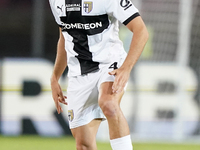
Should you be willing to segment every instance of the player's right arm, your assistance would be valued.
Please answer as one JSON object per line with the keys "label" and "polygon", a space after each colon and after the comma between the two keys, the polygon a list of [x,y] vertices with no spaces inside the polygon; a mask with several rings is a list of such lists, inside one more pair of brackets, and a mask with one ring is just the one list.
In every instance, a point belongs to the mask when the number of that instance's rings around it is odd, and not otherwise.
{"label": "player's right arm", "polygon": [[60,105],[60,103],[67,104],[65,101],[66,97],[64,96],[61,88],[58,82],[65,69],[67,66],[67,55],[65,49],[65,40],[61,30],[61,28],[59,29],[60,33],[60,34],[57,46],[57,53],[54,67],[51,79],[51,84],[52,94],[58,114],[59,114],[63,111]]}

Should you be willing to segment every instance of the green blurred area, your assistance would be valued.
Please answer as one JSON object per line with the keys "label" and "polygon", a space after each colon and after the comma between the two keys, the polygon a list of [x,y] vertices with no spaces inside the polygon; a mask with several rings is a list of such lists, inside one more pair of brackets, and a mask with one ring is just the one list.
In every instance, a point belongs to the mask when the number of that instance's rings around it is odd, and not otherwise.
{"label": "green blurred area", "polygon": [[[48,137],[32,136],[9,137],[0,136],[0,150],[75,150],[75,140],[71,137],[66,137],[52,138]],[[133,143],[134,149],[135,150],[200,150],[200,145],[190,144],[168,144],[148,143]],[[97,144],[98,146],[98,150],[111,150],[111,148],[109,143],[98,142]]]}

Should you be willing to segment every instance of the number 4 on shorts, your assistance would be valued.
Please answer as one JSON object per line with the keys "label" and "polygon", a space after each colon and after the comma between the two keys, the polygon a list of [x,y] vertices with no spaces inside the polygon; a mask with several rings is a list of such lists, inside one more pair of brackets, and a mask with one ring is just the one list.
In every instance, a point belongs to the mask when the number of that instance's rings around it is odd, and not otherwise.
{"label": "number 4 on shorts", "polygon": [[115,69],[113,70],[118,69],[117,64],[117,62],[114,62],[109,68],[109,69],[113,69],[111,68]]}

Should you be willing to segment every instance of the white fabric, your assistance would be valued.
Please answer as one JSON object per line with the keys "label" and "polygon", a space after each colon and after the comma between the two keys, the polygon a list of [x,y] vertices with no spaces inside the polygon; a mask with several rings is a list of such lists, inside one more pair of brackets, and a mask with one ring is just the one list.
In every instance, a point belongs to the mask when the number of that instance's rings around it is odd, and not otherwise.
{"label": "white fabric", "polygon": [[[81,69],[81,65],[77,57],[78,56],[77,51],[75,52],[74,48],[73,37],[67,32],[72,29],[79,31],[83,30],[87,31],[89,30],[93,31],[94,30],[98,30],[101,26],[94,29],[90,29],[90,25],[100,24],[104,22],[101,20],[97,21],[97,18],[101,18],[102,16],[107,14],[108,26],[102,32],[97,34],[87,35],[87,40],[89,51],[92,55],[91,61],[95,62],[99,62],[98,68],[105,67],[103,66],[113,62],[112,58],[113,54],[123,59],[126,57],[126,53],[124,50],[123,45],[118,35],[118,19],[122,23],[135,14],[139,12],[135,7],[130,0],[81,0],[71,1],[70,0],[70,5],[68,4],[68,0],[49,0],[51,8],[57,24],[61,26],[66,29],[67,28],[71,28],[63,33],[65,40],[65,48],[67,52],[67,61],[69,69],[68,76],[77,76],[82,74]],[[68,23],[61,21],[61,17],[70,17],[66,14],[72,15],[76,12],[76,15],[80,13],[80,19],[84,19],[83,17],[87,16],[87,18],[93,18],[88,22],[84,22],[88,20],[82,20],[82,23],[78,22]],[[90,3],[90,9],[85,9],[85,3]],[[79,29],[83,27],[85,29]],[[82,50],[81,53],[85,53]],[[71,4],[72,2],[76,4]],[[70,18],[77,17],[74,16]]]}
{"label": "white fabric", "polygon": [[131,139],[130,135],[129,135],[119,138],[111,140],[110,141],[112,149],[113,150],[133,150],[132,142]]}
{"label": "white fabric", "polygon": [[131,0],[102,0],[105,2],[101,5],[104,5],[105,9],[108,14],[112,16],[118,20],[122,23],[131,16],[137,12],[138,12],[138,9],[132,4]]}
{"label": "white fabric", "polygon": [[[107,73],[113,70],[113,68],[108,68],[113,64],[110,64],[103,68],[102,68],[98,71],[90,73],[86,75],[82,75],[74,77],[69,77],[68,84],[67,95],[69,123],[71,129],[74,128],[88,124],[91,121],[96,118],[99,118],[106,119],[103,113],[98,104],[98,91],[101,84],[105,82],[113,82],[115,78],[113,75],[110,75]],[[72,113],[73,117],[72,117],[70,113]]]}

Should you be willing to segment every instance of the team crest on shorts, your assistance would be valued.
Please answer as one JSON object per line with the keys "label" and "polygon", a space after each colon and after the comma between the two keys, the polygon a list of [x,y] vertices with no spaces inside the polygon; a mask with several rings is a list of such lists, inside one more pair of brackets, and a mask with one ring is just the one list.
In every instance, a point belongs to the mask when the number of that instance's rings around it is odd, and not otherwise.
{"label": "team crest on shorts", "polygon": [[74,114],[73,110],[68,110],[68,120],[72,122],[74,118]]}
{"label": "team crest on shorts", "polygon": [[90,13],[92,11],[93,7],[93,2],[89,1],[85,1],[87,2],[84,2],[84,7],[83,7],[85,12],[88,13]]}

